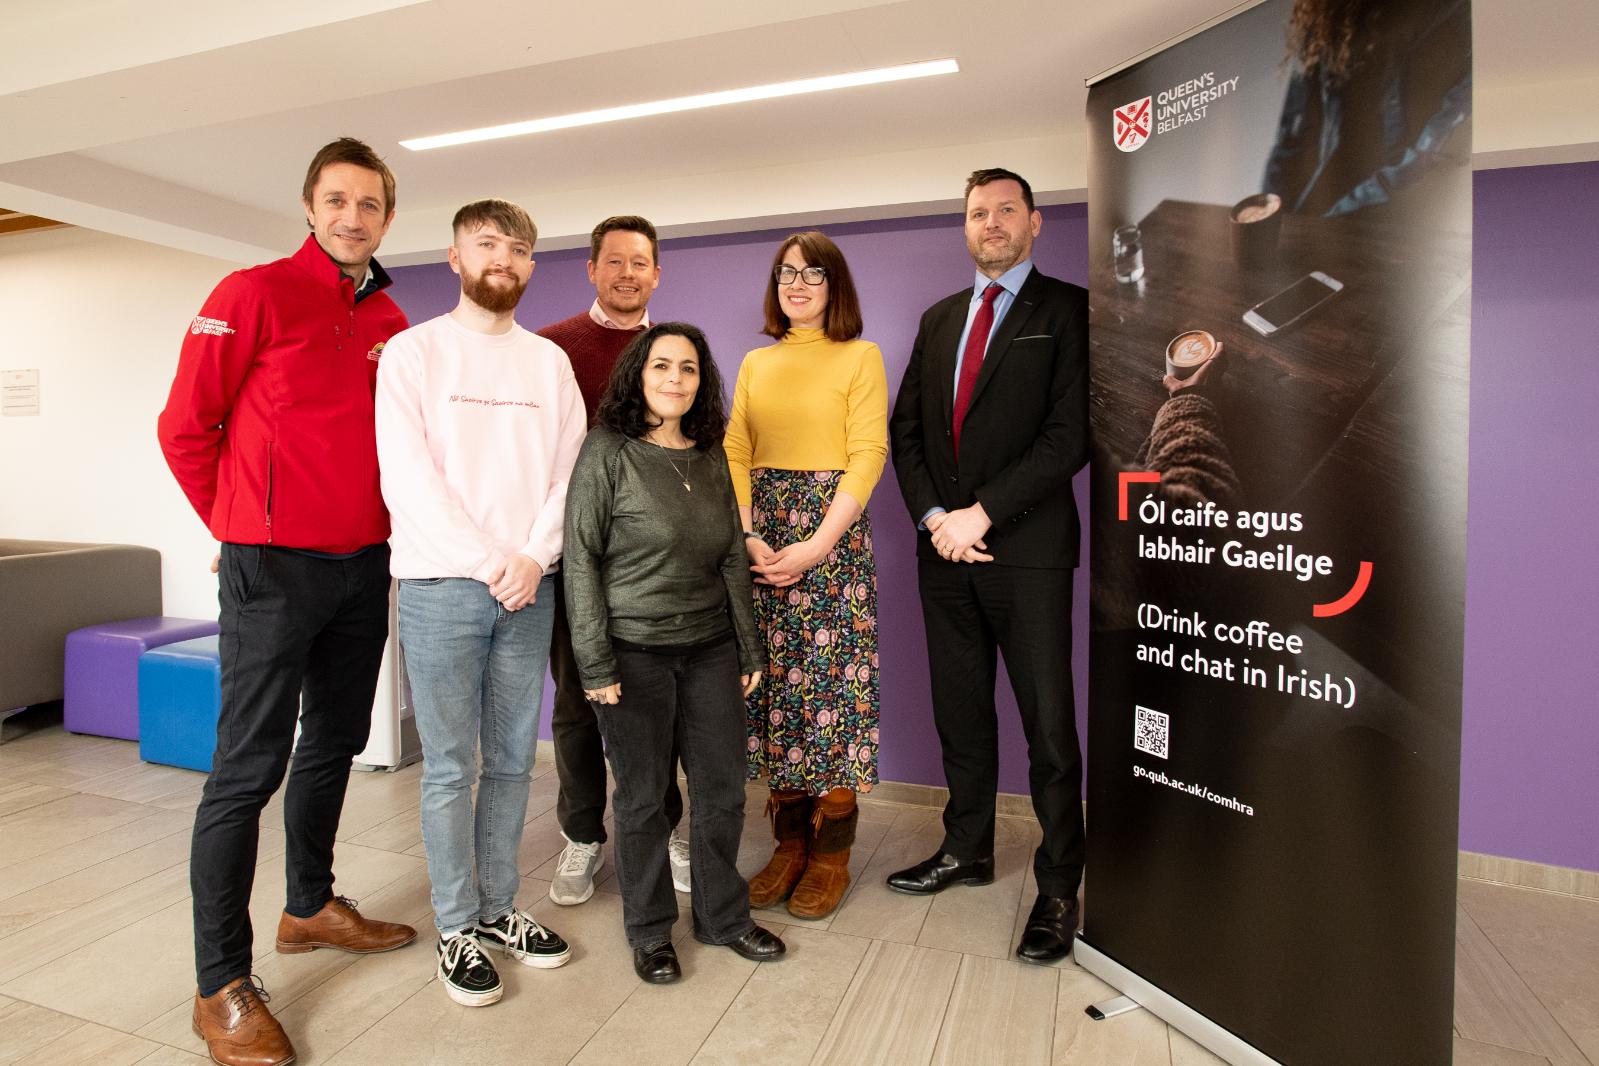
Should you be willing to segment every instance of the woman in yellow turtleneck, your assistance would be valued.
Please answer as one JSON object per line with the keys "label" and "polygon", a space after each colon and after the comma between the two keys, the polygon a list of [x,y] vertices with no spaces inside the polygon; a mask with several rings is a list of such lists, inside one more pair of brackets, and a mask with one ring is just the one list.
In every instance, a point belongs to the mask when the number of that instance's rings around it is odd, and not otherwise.
{"label": "woman in yellow turtleneck", "polygon": [[750,776],[769,780],[776,850],[768,865],[750,881],[751,907],[768,907],[788,897],[791,914],[819,918],[836,909],[850,880],[847,865],[857,820],[856,795],[876,783],[879,704],[875,566],[866,504],[887,456],[887,382],[881,351],[860,337],[862,320],[855,289],[842,253],[824,233],[812,231],[789,236],[778,249],[766,290],[764,332],[778,343],[750,352],[740,368],[725,445],[755,578],[755,614],[768,651],[768,681],[748,701]]}

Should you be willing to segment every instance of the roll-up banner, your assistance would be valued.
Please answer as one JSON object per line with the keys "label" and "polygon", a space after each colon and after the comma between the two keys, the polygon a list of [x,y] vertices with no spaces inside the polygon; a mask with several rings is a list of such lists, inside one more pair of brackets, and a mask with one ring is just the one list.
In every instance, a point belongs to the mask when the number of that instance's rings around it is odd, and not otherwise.
{"label": "roll-up banner", "polygon": [[1087,886],[1078,961],[1232,1062],[1429,1065],[1450,1063],[1463,636],[1471,241],[1470,165],[1471,27],[1467,0],[1264,0],[1095,81],[1090,92],[1092,591]]}

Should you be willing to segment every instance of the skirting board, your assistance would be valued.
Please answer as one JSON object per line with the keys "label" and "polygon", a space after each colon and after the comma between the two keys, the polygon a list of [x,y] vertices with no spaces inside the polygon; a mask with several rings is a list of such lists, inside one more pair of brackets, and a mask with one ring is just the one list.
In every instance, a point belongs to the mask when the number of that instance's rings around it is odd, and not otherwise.
{"label": "skirting board", "polygon": [[[1073,957],[1078,965],[1132,999],[1161,1019],[1234,1066],[1280,1066],[1277,1062],[1228,1030],[1220,1026],[1091,946],[1079,935],[1073,946]],[[1115,1017],[1094,1024],[1115,1025]]]}
{"label": "skirting board", "polygon": [[[1599,901],[1599,872],[1589,871],[1462,851],[1459,855],[1459,876],[1469,879],[1545,891]],[[945,787],[883,780],[871,790],[870,797],[882,801],[943,809],[949,793]],[[1031,797],[1021,794],[1000,793],[997,797],[997,815],[1009,817],[1033,817]],[[538,751],[541,757],[553,758],[553,743],[540,739]]]}
{"label": "skirting board", "polygon": [[1468,879],[1543,891],[1599,901],[1599,872],[1463,851],[1459,855],[1459,876]]}

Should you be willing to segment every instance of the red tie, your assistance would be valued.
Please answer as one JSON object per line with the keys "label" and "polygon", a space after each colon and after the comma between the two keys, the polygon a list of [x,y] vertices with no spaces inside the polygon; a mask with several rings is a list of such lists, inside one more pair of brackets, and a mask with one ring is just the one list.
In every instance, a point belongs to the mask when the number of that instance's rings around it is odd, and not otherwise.
{"label": "red tie", "polygon": [[994,301],[1004,289],[996,282],[990,284],[981,294],[982,304],[974,316],[965,346],[953,409],[952,434],[954,449],[957,457],[962,426],[983,360],[994,319]]}

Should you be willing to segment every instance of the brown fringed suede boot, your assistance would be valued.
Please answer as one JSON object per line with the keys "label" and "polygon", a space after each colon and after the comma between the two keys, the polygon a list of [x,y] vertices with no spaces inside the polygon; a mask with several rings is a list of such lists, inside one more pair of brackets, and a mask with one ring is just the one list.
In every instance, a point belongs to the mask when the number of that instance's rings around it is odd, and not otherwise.
{"label": "brown fringed suede boot", "polygon": [[788,905],[789,912],[796,917],[814,919],[825,917],[838,907],[850,882],[848,863],[855,838],[858,815],[855,792],[840,788],[832,790],[818,799],[812,825],[809,859],[803,876],[794,889]]}
{"label": "brown fringed suede boot", "polygon": [[773,789],[768,802],[767,813],[772,821],[776,845],[774,853],[766,866],[749,881],[750,907],[754,909],[770,907],[789,897],[805,870],[811,818],[815,803],[814,798],[805,792]]}

